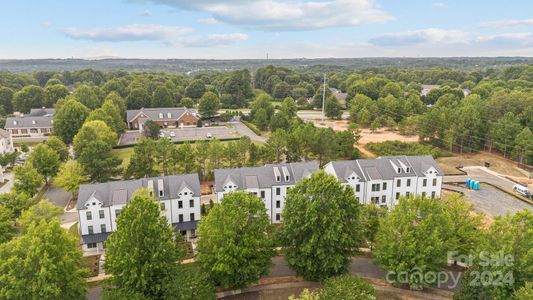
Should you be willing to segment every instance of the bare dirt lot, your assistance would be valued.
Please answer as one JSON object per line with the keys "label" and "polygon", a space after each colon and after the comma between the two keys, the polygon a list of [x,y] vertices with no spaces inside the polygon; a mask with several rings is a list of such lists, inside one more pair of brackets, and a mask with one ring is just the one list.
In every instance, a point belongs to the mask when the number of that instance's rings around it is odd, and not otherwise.
{"label": "bare dirt lot", "polygon": [[490,162],[490,170],[497,172],[501,175],[506,176],[516,181],[525,181],[524,183],[532,184],[533,180],[527,180],[532,175],[527,171],[519,168],[517,162],[504,158],[500,155],[486,152],[480,152],[476,153],[460,154],[452,157],[444,157],[437,159],[437,161],[446,174],[451,174],[458,173],[456,166],[483,166],[485,162]]}

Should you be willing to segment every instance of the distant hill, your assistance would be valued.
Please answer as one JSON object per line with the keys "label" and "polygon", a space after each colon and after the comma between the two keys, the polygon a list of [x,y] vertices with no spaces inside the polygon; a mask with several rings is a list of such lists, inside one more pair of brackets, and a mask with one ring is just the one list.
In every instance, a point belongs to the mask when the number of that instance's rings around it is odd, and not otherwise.
{"label": "distant hill", "polygon": [[57,71],[70,71],[90,68],[102,71],[110,71],[119,70],[141,72],[172,72],[189,73],[208,70],[225,71],[247,68],[252,70],[269,65],[281,66],[299,69],[323,70],[342,69],[352,70],[364,68],[376,68],[393,67],[401,69],[442,67],[454,69],[471,70],[493,68],[501,68],[513,65],[528,64],[533,64],[533,57],[456,57],[454,58],[345,58],[301,59],[268,59],[218,60],[194,59],[133,59],[111,58],[85,59],[39,59],[17,60],[0,60],[0,71],[8,71],[18,73],[30,73],[38,70]]}

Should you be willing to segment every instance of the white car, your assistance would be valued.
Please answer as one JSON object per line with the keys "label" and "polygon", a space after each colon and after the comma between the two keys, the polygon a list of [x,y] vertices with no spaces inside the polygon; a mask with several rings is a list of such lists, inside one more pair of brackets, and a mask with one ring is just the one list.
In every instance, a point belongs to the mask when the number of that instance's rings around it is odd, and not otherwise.
{"label": "white car", "polygon": [[170,137],[175,137],[176,135],[177,134],[173,131],[170,132]]}
{"label": "white car", "polygon": [[206,136],[207,139],[211,139],[213,137],[211,133],[207,133]]}
{"label": "white car", "polygon": [[528,197],[530,194],[529,189],[527,187],[517,184],[516,183],[513,187],[513,191],[518,193],[524,196]]}
{"label": "white car", "polygon": [[160,138],[164,138],[165,136],[164,132],[160,132],[159,135]]}

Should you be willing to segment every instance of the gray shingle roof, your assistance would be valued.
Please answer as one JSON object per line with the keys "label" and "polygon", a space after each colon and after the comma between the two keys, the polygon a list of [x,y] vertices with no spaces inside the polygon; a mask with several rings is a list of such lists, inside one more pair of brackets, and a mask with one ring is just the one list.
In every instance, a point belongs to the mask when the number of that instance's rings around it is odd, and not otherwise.
{"label": "gray shingle roof", "polygon": [[[147,178],[135,180],[119,181],[115,181],[104,183],[81,185],[79,191],[77,205],[77,210],[85,209],[85,204],[90,197],[94,194],[95,198],[102,202],[104,207],[121,204],[126,204],[131,198],[134,192],[141,188],[148,188],[148,181],[153,180],[154,191],[159,191],[158,181],[163,179],[164,196],[158,198],[163,200],[176,198],[178,193],[185,187],[190,188],[196,197],[201,195],[199,178],[197,174],[185,174],[183,175],[161,176],[162,177]],[[153,194],[158,196],[157,192]]]}
{"label": "gray shingle roof", "polygon": [[51,128],[52,126],[53,115],[37,116],[26,115],[26,116],[12,117],[6,118],[5,129],[30,128]]}
{"label": "gray shingle roof", "polygon": [[[151,119],[154,120],[159,120],[163,121],[174,120],[178,119],[181,116],[187,111],[195,115],[197,114],[197,111],[193,109],[184,107],[179,107],[175,108],[145,108],[138,110],[127,110],[127,121],[129,122],[137,116],[141,111]],[[163,118],[159,118],[159,113],[163,113]],[[172,117],[168,118],[168,113],[170,113]]]}
{"label": "gray shingle roof", "polygon": [[[306,176],[318,170],[320,165],[315,160],[310,162],[306,162],[279,164],[270,164],[260,167],[235,168],[229,169],[214,169],[215,185],[216,192],[220,192],[224,191],[223,186],[229,181],[231,181],[237,185],[238,189],[257,188],[268,188],[277,185],[292,185],[299,181]],[[278,168],[281,176],[281,181],[276,183],[275,173],[275,168]],[[289,177],[288,182],[285,178],[283,171],[283,167],[285,167]]]}
{"label": "gray shingle roof", "polygon": [[[361,181],[378,180],[382,179],[386,180],[390,180],[394,178],[401,177],[426,176],[424,174],[430,167],[434,167],[440,176],[444,174],[432,156],[388,156],[375,159],[363,159],[347,161],[335,161],[331,162],[333,168],[338,178],[343,182],[347,182],[346,178],[352,170],[361,178]],[[402,172],[398,174],[393,165],[402,168]],[[410,168],[408,174],[403,169],[403,166]]]}
{"label": "gray shingle roof", "polygon": [[55,115],[55,109],[53,108],[48,108],[42,107],[44,108],[32,108],[30,111],[29,117],[30,116],[40,116],[51,115],[51,116]]}

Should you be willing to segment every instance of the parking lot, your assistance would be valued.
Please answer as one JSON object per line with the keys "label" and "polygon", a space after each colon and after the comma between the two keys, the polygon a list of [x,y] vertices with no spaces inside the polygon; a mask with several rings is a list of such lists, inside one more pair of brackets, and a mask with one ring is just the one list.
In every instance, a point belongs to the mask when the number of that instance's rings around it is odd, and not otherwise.
{"label": "parking lot", "polygon": [[[222,126],[218,126],[216,127],[204,127],[202,128],[192,127],[169,129],[161,129],[161,135],[175,142],[191,141],[217,139],[224,139],[237,138],[242,135],[234,128]],[[119,141],[119,145],[131,145],[135,144],[137,139],[141,137],[140,131],[126,131],[121,137]]]}

